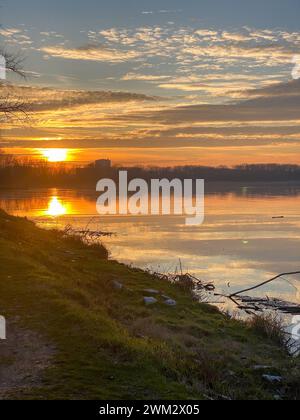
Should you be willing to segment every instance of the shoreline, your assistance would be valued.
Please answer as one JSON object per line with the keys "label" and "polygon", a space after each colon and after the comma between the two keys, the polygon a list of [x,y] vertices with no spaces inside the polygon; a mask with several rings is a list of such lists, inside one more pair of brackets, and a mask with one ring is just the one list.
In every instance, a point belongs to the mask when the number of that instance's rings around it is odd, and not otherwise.
{"label": "shoreline", "polygon": [[[156,279],[145,272],[107,259],[107,254],[102,247],[85,245],[76,238],[64,237],[62,232],[42,230],[26,219],[12,217],[0,211],[0,279],[0,308],[8,322],[8,336],[12,342],[0,341],[0,370],[7,375],[13,370],[18,381],[8,383],[5,390],[0,386],[0,399],[175,399],[277,399],[280,387],[280,399],[298,399],[300,371],[299,359],[289,358],[277,342],[252,326],[227,317],[214,307],[193,301],[190,292],[176,285]],[[13,357],[9,357],[11,347],[18,337],[20,346],[27,349],[24,353],[15,352]],[[279,387],[265,378],[279,376],[283,382]],[[150,294],[158,301],[153,304],[145,306],[144,298]],[[168,296],[176,302],[175,306],[166,305],[161,295]],[[32,354],[40,349],[40,363],[33,361]],[[153,294],[156,289],[160,295]]]}

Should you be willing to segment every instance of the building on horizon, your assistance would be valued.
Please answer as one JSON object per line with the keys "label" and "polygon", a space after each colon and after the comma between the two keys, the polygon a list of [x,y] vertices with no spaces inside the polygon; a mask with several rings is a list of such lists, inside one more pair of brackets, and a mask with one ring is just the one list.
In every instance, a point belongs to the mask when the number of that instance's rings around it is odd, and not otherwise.
{"label": "building on horizon", "polygon": [[112,165],[112,164],[111,160],[107,159],[97,159],[99,160],[95,160],[94,165],[95,168],[98,169],[110,169]]}

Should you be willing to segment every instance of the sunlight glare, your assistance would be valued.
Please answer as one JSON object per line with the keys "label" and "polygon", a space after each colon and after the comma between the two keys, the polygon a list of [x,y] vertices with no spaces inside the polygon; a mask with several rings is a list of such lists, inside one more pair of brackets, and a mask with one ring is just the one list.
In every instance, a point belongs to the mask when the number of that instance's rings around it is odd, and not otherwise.
{"label": "sunlight glare", "polygon": [[68,213],[68,211],[67,206],[62,203],[56,196],[53,196],[50,200],[48,206],[48,208],[46,212],[46,215],[54,217],[62,216]]}
{"label": "sunlight glare", "polygon": [[41,152],[44,158],[46,158],[48,162],[54,162],[52,163],[59,162],[64,162],[68,160],[68,149],[45,149],[41,150]]}

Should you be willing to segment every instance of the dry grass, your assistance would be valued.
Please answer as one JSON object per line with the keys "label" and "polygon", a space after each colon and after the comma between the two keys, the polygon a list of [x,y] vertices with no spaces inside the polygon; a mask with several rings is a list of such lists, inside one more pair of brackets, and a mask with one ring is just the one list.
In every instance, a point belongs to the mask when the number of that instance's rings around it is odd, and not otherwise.
{"label": "dry grass", "polygon": [[[241,322],[229,319],[212,306],[200,304],[192,299],[188,290],[170,282],[107,259],[105,249],[100,246],[88,246],[80,240],[60,232],[41,230],[26,220],[14,218],[0,211],[0,301],[1,313],[9,320],[13,318],[21,331],[30,331],[55,350],[50,363],[33,383],[21,393],[17,385],[10,390],[10,397],[14,399],[73,399],[104,400],[161,399],[165,400],[234,399],[273,399],[274,387],[263,379],[253,366],[274,366],[278,375],[284,377],[286,388],[283,398],[299,398],[294,389],[299,383],[299,363],[285,354],[279,346],[257,334],[253,329]],[[143,304],[143,291],[152,288],[177,301],[176,307],[170,307],[160,302],[149,307]],[[258,331],[269,337],[276,336],[269,324],[256,319],[254,323]],[[0,365],[8,372],[19,359],[11,360],[4,353]],[[110,283],[118,279],[124,286],[122,290],[116,290]],[[23,360],[17,374],[9,375],[13,378],[23,378]],[[42,360],[34,350],[30,356],[36,361]]]}
{"label": "dry grass", "polygon": [[249,325],[255,332],[281,346],[286,346],[287,342],[287,338],[284,327],[282,319],[278,314],[270,313],[265,313],[261,315],[255,315],[248,321]]}

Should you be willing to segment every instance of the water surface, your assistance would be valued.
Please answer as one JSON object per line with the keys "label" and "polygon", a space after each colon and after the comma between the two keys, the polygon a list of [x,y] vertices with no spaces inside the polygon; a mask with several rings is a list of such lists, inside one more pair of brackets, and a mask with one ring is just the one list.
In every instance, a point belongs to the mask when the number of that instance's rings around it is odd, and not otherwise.
{"label": "water surface", "polygon": [[[90,229],[98,229],[116,233],[112,237],[103,239],[114,259],[143,268],[151,269],[162,272],[175,272],[179,267],[180,258],[184,269],[207,281],[212,281],[216,284],[218,291],[228,293],[259,283],[281,272],[300,270],[300,184],[266,184],[248,185],[226,184],[219,186],[210,185],[207,189],[205,204],[205,223],[200,227],[185,227],[185,217],[174,216],[99,216],[96,211],[96,192],[89,190],[44,189],[21,190],[0,190],[0,207],[12,214],[31,218],[41,226],[62,228],[68,224],[76,228],[89,226]],[[277,281],[255,293],[260,296],[270,296],[300,302],[300,276]]]}

